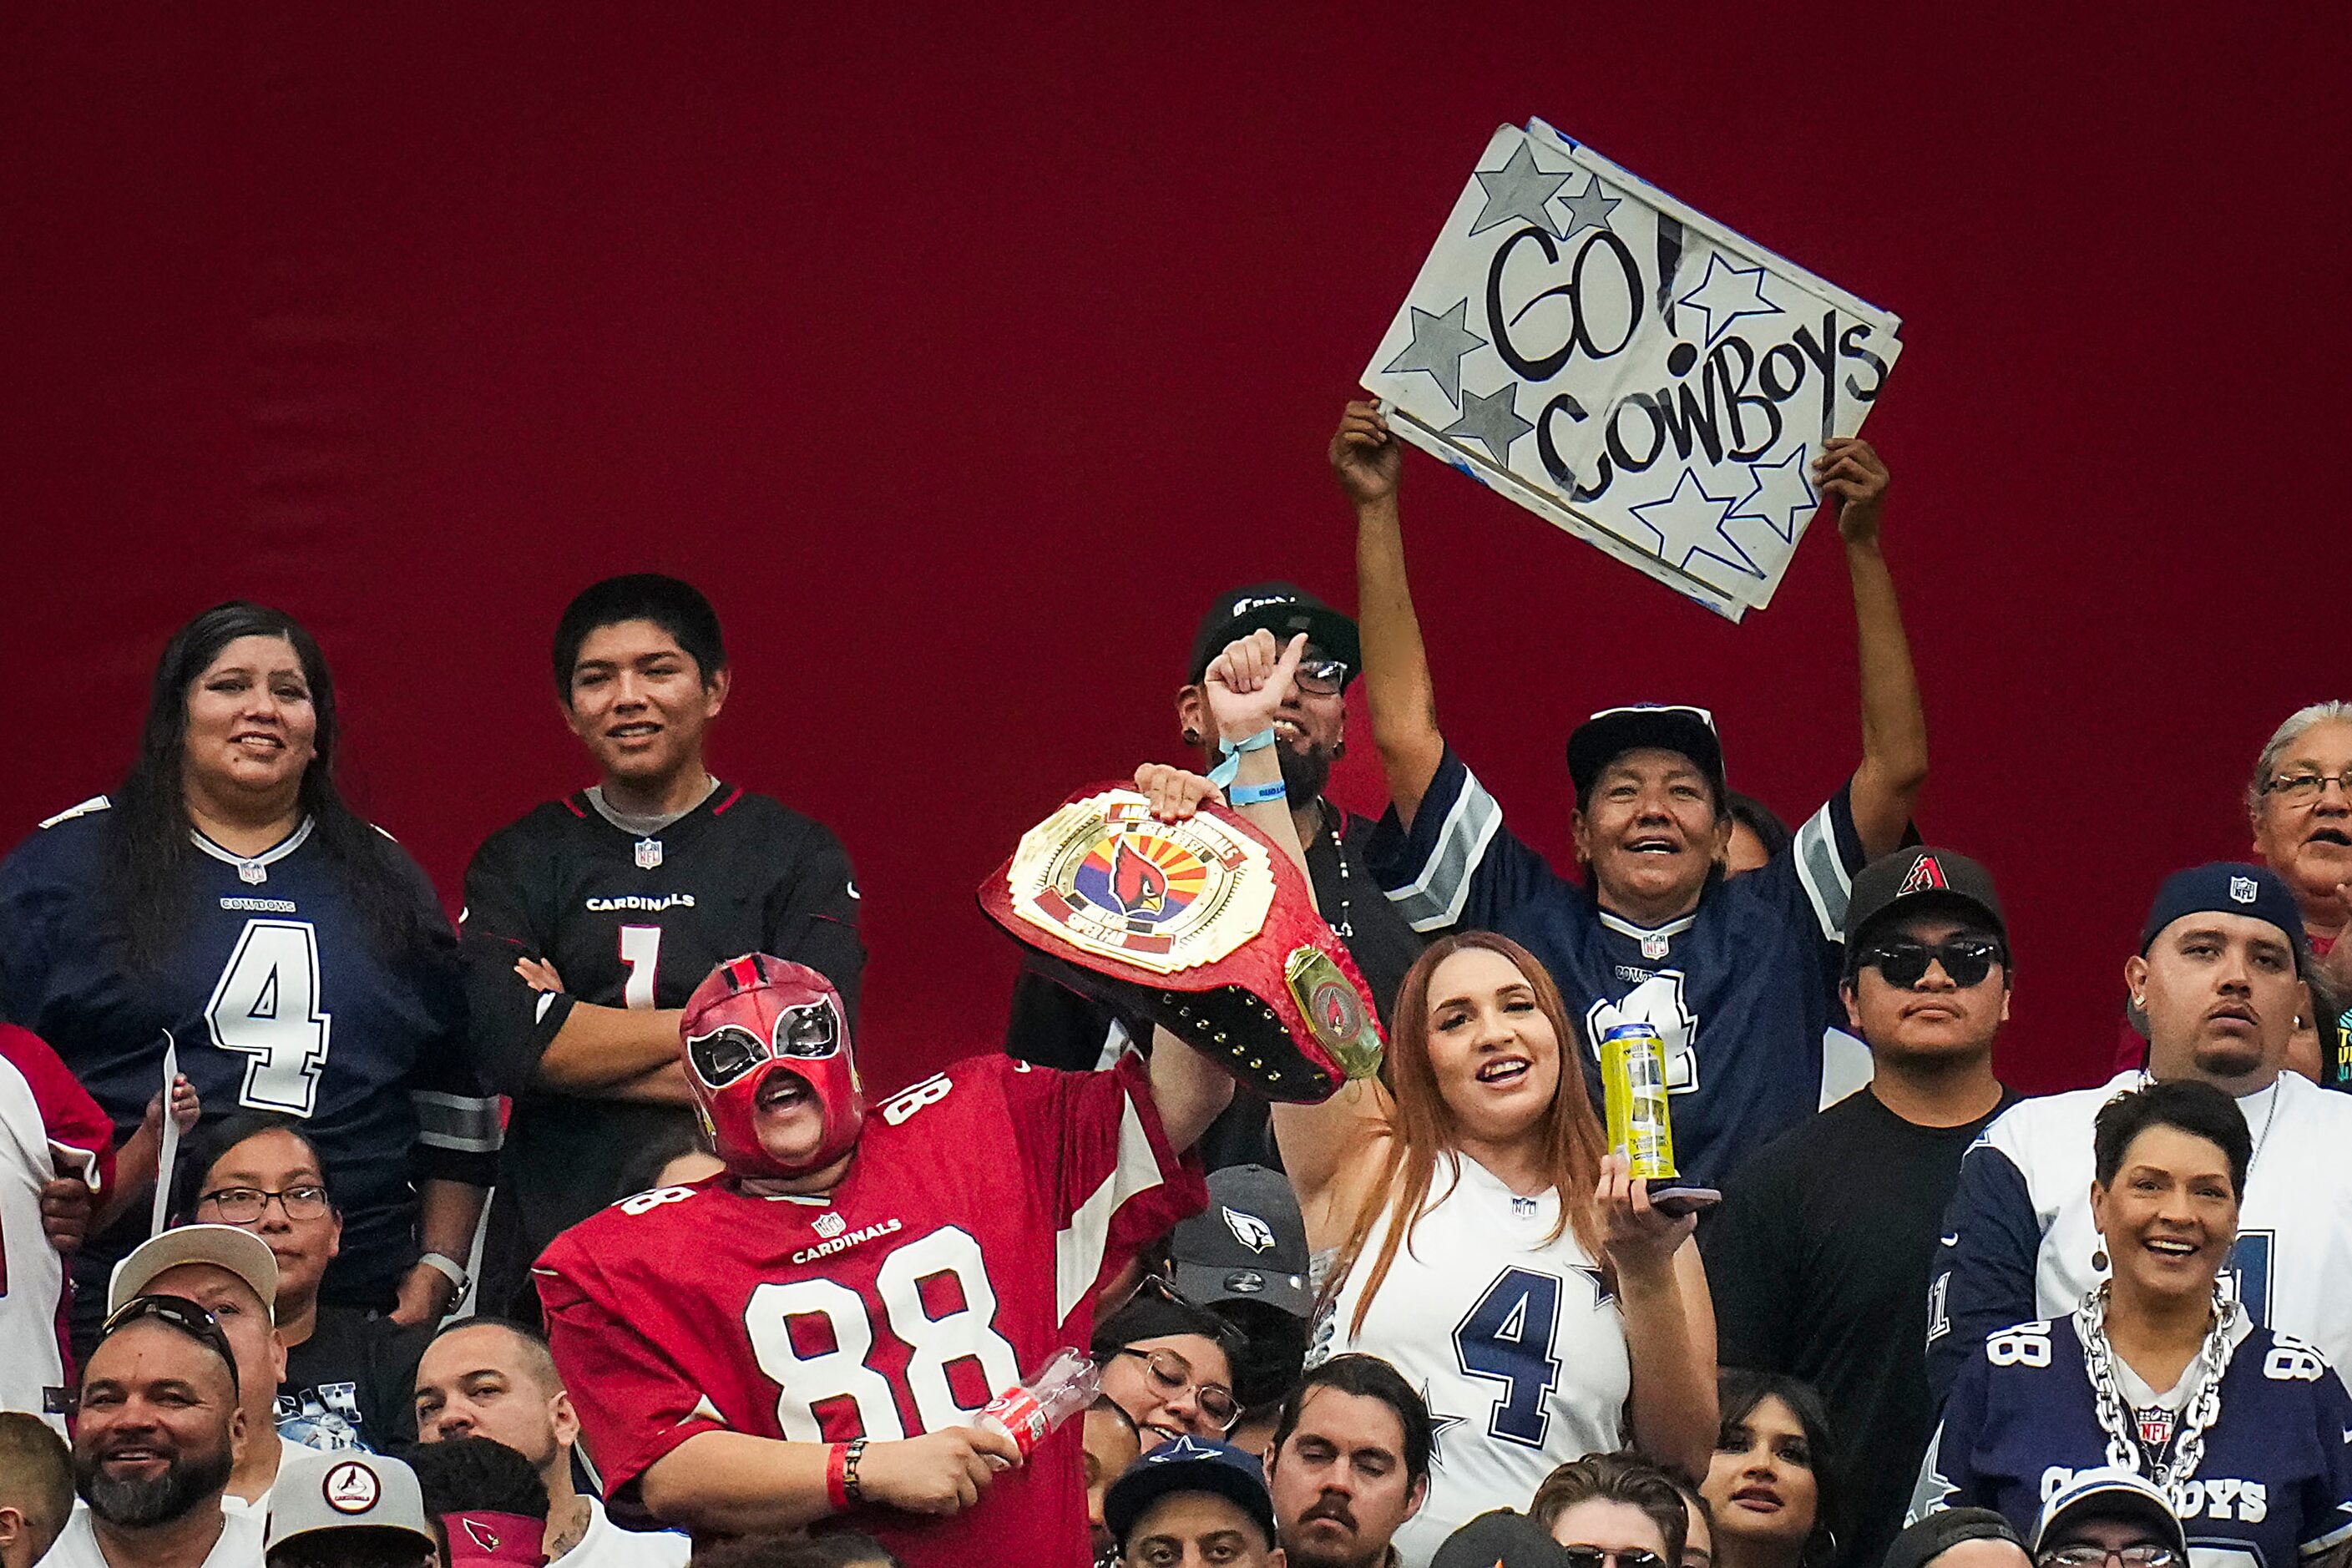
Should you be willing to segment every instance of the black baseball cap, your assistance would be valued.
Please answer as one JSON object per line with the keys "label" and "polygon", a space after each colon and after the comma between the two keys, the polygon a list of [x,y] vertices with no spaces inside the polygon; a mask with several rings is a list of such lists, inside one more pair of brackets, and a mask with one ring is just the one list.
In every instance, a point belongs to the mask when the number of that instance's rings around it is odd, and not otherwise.
{"label": "black baseball cap", "polygon": [[2006,1518],[1995,1510],[1977,1507],[1958,1507],[1934,1511],[1901,1531],[1889,1546],[1881,1568],[1923,1568],[1950,1549],[1968,1542],[1980,1540],[2005,1540],[2024,1552],[2024,1543]]}
{"label": "black baseball cap", "polygon": [[1258,628],[1267,629],[1281,642],[1302,631],[1323,656],[1347,666],[1346,682],[1352,682],[1362,667],[1357,623],[1307,592],[1286,582],[1268,582],[1234,588],[1218,596],[1196,630],[1187,681],[1200,683],[1209,666],[1229,643]]}
{"label": "black baseball cap", "polygon": [[1184,1435],[1145,1454],[1118,1477],[1104,1495],[1104,1522],[1124,1552],[1130,1535],[1141,1516],[1161,1499],[1173,1494],[1205,1492],[1223,1497],[1234,1502],[1263,1530],[1270,1549],[1276,1540],[1274,1510],[1259,1462],[1240,1448]]}
{"label": "black baseball cap", "polygon": [[1844,927],[1844,942],[1851,952],[1865,928],[1884,916],[1916,906],[1941,905],[1958,907],[1987,922],[1992,933],[2007,941],[2006,921],[1990,875],[1976,861],[1950,850],[1928,847],[1911,847],[1878,858],[1855,876],[1852,884]]}
{"label": "black baseball cap", "polygon": [[1629,751],[1650,748],[1662,749],[1688,757],[1707,779],[1720,805],[1727,791],[1721,744],[1710,710],[1685,705],[1637,704],[1596,711],[1572,731],[1567,743],[1567,762],[1580,807],[1588,807],[1595,781],[1607,765]]}
{"label": "black baseball cap", "polygon": [[1310,1254],[1299,1203],[1284,1173],[1257,1164],[1225,1167],[1209,1174],[1209,1208],[1176,1226],[1169,1237],[1174,1285],[1188,1300],[1206,1305],[1235,1300],[1260,1301],[1302,1320],[1312,1315],[1316,1295],[1309,1282]]}
{"label": "black baseball cap", "polygon": [[1567,1568],[1570,1561],[1565,1549],[1530,1517],[1503,1508],[1477,1516],[1448,1536],[1431,1559],[1430,1568]]}
{"label": "black baseball cap", "polygon": [[2196,913],[2219,912],[2243,915],[2273,924],[2288,938],[2301,967],[2307,963],[2308,942],[2299,906],[2281,878],[2267,867],[2234,862],[2213,862],[2173,873],[2159,888],[2142,931],[2139,952],[2144,957],[2158,935],[2175,921]]}

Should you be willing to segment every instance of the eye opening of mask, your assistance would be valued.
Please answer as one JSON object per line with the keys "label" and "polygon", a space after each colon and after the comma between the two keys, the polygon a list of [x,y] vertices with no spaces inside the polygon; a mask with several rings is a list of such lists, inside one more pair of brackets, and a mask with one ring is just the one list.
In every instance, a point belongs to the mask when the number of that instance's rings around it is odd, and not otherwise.
{"label": "eye opening of mask", "polygon": [[769,1047],[751,1032],[735,1025],[726,1025],[711,1033],[688,1039],[687,1055],[696,1075],[706,1086],[715,1090],[728,1087],[770,1058]]}
{"label": "eye opening of mask", "polygon": [[827,1004],[820,1002],[783,1009],[774,1024],[775,1054],[783,1059],[817,1059],[834,1055],[839,1047],[839,1031],[834,1009]]}

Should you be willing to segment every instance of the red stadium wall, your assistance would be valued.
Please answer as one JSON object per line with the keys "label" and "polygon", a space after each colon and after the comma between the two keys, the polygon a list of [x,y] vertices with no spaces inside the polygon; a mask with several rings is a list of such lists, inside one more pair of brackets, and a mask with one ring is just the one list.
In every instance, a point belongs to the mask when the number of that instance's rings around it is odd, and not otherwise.
{"label": "red stadium wall", "polygon": [[[1887,533],[1924,678],[1936,751],[1925,829],[1990,861],[2010,901],[2022,967],[2005,1068],[2035,1090],[2093,1079],[2113,1042],[2120,963],[2161,872],[2245,847],[2235,798],[2255,746],[2292,707],[2347,690],[2339,281],[2348,227],[2337,152],[2350,139],[2340,16],[1980,7],[1911,23],[1863,5],[1211,8],[1156,25],[981,8],[255,4],[201,7],[19,6],[0,26],[1,507],[11,593],[2,626],[21,738],[0,778],[0,837],[109,784],[126,761],[152,657],[184,616],[234,594],[285,604],[323,637],[347,698],[349,786],[455,896],[470,847],[536,800],[587,781],[552,709],[544,647],[559,605],[597,574],[662,568],[706,584],[726,620],[740,674],[714,763],[833,823],[857,861],[873,952],[866,1040],[887,1082],[997,1040],[1011,957],[972,907],[974,884],[1066,788],[1172,752],[1170,693],[1204,597],[1230,581],[1286,574],[1348,602],[1352,542],[1319,457],[1329,426],[1492,126],[1538,112],[1710,213],[1906,318],[1907,352],[1869,428],[1897,476]],[[1721,716],[1736,784],[1800,815],[1850,768],[1857,748],[1850,613],[1835,547],[1820,528],[1772,610],[1731,628],[1416,456],[1408,473],[1410,537],[1448,727],[1539,844],[1565,848],[1565,729],[1608,700],[1696,699]],[[1341,793],[1369,806],[1379,777],[1361,731]]]}

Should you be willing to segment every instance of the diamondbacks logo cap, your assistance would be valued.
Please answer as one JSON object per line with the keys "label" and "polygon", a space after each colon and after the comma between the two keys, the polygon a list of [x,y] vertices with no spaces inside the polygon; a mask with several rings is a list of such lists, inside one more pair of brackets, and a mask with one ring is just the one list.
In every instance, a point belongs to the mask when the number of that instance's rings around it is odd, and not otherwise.
{"label": "diamondbacks logo cap", "polygon": [[1119,784],[1084,789],[1022,838],[1014,855],[978,890],[982,910],[1035,953],[1035,965],[1075,989],[1129,1013],[1141,1013],[1276,1101],[1318,1102],[1346,1079],[1377,1072],[1383,1043],[1368,989],[1347,950],[1317,912],[1302,873],[1235,813],[1212,805],[1182,823],[1159,822],[1143,795]]}
{"label": "diamondbacks logo cap", "polygon": [[2007,941],[2006,921],[1990,874],[1976,861],[1949,849],[1916,846],[1895,851],[1871,863],[1853,879],[1843,930],[1844,941],[1851,952],[1865,928],[1895,912],[1936,902],[1968,911],[1988,924],[1992,933]]}
{"label": "diamondbacks logo cap", "polygon": [[2181,920],[2202,912],[2250,917],[2276,926],[2288,939],[2300,966],[2308,968],[2308,942],[2299,906],[2283,880],[2270,868],[2243,863],[2214,862],[2179,871],[2167,878],[2159,889],[2143,927],[2139,951],[2144,957],[2165,929]]}

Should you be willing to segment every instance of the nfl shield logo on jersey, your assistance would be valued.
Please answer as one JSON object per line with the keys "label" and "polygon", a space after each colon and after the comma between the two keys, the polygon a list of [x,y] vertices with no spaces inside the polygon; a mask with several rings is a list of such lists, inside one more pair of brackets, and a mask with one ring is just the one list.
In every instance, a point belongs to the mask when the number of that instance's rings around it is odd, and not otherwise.
{"label": "nfl shield logo on jersey", "polygon": [[842,1234],[846,1228],[846,1219],[837,1212],[829,1210],[814,1217],[812,1223],[813,1227],[821,1238],[831,1239]]}
{"label": "nfl shield logo on jersey", "polygon": [[244,860],[237,863],[237,874],[241,881],[247,885],[257,885],[267,881],[268,873],[266,866],[257,860]]}
{"label": "nfl shield logo on jersey", "polygon": [[658,839],[650,837],[635,842],[635,864],[638,868],[649,870],[662,866],[664,856],[664,847]]}
{"label": "nfl shield logo on jersey", "polygon": [[2243,904],[2253,904],[2258,896],[2258,885],[2254,879],[2244,877],[2232,877],[2230,883],[2229,895],[2234,901]]}

